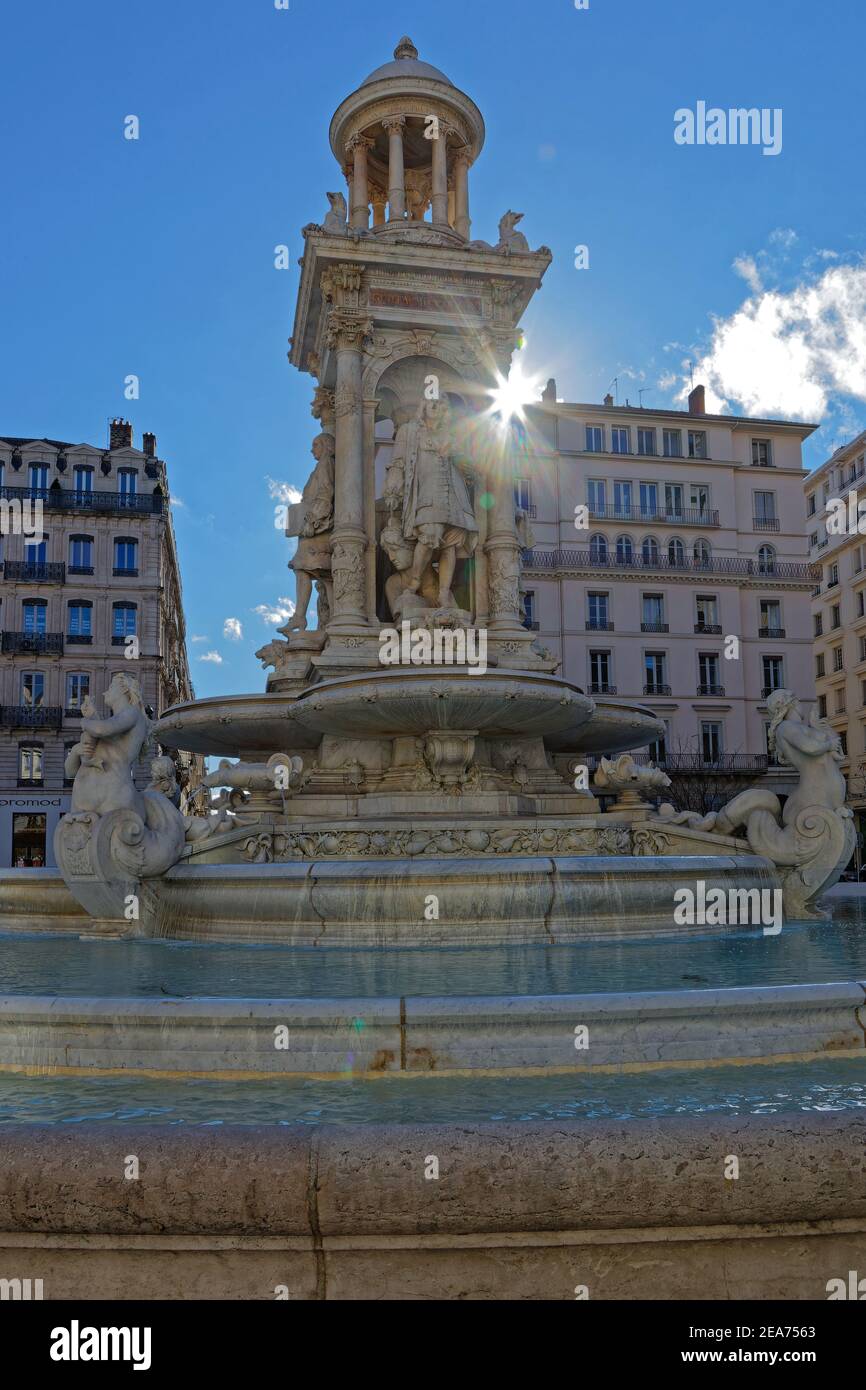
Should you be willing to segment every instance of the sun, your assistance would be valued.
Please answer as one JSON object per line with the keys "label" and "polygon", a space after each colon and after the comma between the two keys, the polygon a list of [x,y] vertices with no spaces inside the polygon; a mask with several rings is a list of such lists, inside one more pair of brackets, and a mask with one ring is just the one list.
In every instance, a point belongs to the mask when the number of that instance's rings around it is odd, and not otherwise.
{"label": "sun", "polygon": [[489,409],[490,414],[498,417],[503,427],[515,418],[522,421],[525,417],[524,406],[538,400],[543,383],[539,377],[525,375],[519,363],[514,363],[507,379],[497,373],[497,386],[489,391],[492,403]]}

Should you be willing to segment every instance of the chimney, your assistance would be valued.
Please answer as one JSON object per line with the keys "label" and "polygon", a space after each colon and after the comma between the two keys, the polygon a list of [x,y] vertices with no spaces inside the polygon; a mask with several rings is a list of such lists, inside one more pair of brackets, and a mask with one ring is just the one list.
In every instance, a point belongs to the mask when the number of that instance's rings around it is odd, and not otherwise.
{"label": "chimney", "polygon": [[557,395],[556,380],[552,378],[548,380],[547,385],[542,394],[542,402],[556,404]]}
{"label": "chimney", "polygon": [[705,388],[702,384],[693,388],[688,398],[688,413],[692,415],[703,415],[706,413],[705,404]]}
{"label": "chimney", "polygon": [[145,432],[142,436],[142,449],[144,454],[150,458],[155,458],[156,454],[156,436],[150,432]]}
{"label": "chimney", "polygon": [[605,407],[612,407],[614,404],[614,400],[612,395],[608,393],[604,398],[603,403]]}
{"label": "chimney", "polygon": [[132,447],[133,436],[131,423],[121,418],[113,418],[110,423],[110,437],[109,448],[112,450]]}

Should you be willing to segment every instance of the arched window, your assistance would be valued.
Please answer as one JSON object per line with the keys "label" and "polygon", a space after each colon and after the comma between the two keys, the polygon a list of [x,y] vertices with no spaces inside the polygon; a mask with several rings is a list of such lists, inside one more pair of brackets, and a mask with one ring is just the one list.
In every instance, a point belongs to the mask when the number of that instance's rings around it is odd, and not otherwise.
{"label": "arched window", "polygon": [[630,564],[633,560],[633,544],[630,536],[624,534],[617,537],[616,544],[616,559],[618,564]]}
{"label": "arched window", "polygon": [[706,539],[700,538],[694,542],[693,551],[693,556],[695,564],[702,567],[709,567],[712,557],[712,553],[710,544]]}
{"label": "arched window", "polygon": [[762,545],[758,551],[758,569],[760,574],[769,574],[774,572],[776,567],[776,552],[774,547],[770,545]]}
{"label": "arched window", "polygon": [[85,535],[72,535],[69,539],[68,563],[70,572],[88,574],[93,572],[93,537]]}
{"label": "arched window", "polygon": [[672,566],[683,566],[685,562],[685,552],[682,540],[678,536],[670,539],[667,547],[668,559],[668,563]]}
{"label": "arched window", "polygon": [[591,537],[590,542],[590,559],[595,563],[606,563],[608,558],[608,544],[607,539],[604,535],[596,534]]}
{"label": "arched window", "polygon": [[659,560],[659,547],[656,538],[652,536],[648,536],[643,540],[641,548],[642,558],[645,565],[657,565]]}

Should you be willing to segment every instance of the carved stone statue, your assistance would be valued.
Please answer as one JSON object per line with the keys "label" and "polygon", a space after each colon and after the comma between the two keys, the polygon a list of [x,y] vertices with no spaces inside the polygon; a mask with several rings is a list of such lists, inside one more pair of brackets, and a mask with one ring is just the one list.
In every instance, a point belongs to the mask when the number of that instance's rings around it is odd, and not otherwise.
{"label": "carved stone statue", "polygon": [[[413,556],[405,589],[412,594],[432,595],[429,570],[432,563],[438,563],[435,604],[440,609],[458,607],[451,591],[457,558],[469,557],[477,544],[478,528],[464,477],[452,456],[454,446],[451,411],[448,402],[423,400],[413,417],[399,424],[386,480],[386,500],[394,512],[394,523],[384,544],[396,549],[396,525],[404,541],[413,543]],[[402,504],[398,523],[394,501],[402,496]]]}
{"label": "carved stone statue", "polygon": [[816,899],[837,881],[853,853],[855,837],[851,810],[845,806],[846,783],[839,766],[843,756],[839,738],[830,727],[819,720],[814,709],[807,725],[796,696],[788,690],[774,690],[766,700],[771,719],[767,745],[781,764],[793,767],[799,772],[799,784],[782,809],[775,793],[757,787],[742,792],[719,811],[703,817],[693,812],[676,812],[670,804],[660,807],[659,818],[673,824],[687,824],[692,828],[730,837],[742,825],[752,851],[771,860],[780,870],[787,919],[824,917],[814,905]]}
{"label": "carved stone statue", "polygon": [[320,581],[325,585],[328,607],[332,606],[331,596],[332,572],[331,537],[334,515],[335,461],[335,443],[333,435],[323,432],[313,441],[312,452],[317,463],[304,488],[298,511],[299,538],[296,552],[289,564],[296,576],[296,610],[290,622],[278,630],[285,635],[307,630],[307,616],[314,580]]}
{"label": "carved stone statue", "polygon": [[323,230],[331,234],[346,235],[348,231],[347,222],[347,208],[345,196],[340,192],[327,192],[330,207],[323,224]]}

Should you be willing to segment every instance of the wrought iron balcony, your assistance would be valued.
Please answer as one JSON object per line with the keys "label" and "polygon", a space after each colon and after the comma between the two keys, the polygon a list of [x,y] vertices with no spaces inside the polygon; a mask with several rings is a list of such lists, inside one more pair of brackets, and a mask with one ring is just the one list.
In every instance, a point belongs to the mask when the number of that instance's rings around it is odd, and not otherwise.
{"label": "wrought iron balcony", "polygon": [[62,724],[63,711],[61,707],[45,706],[19,705],[21,706],[1,706],[0,711],[0,722],[5,726],[28,728],[58,727]]}
{"label": "wrought iron balcony", "polygon": [[786,636],[786,631],[784,627],[772,626],[761,626],[758,630],[758,636],[762,639],[784,639]]}
{"label": "wrought iron balcony", "polygon": [[4,577],[10,581],[16,580],[31,583],[64,583],[66,575],[66,565],[62,563],[33,563],[7,560],[4,565]]}
{"label": "wrought iron balcony", "polygon": [[771,693],[776,690],[785,688],[780,684],[777,685],[763,686],[761,692],[761,696],[762,700],[766,700]]}
{"label": "wrought iron balcony", "polygon": [[589,691],[590,695],[617,695],[617,687],[611,684],[602,682],[602,683],[595,682],[590,684]]}
{"label": "wrought iron balcony", "polygon": [[753,519],[753,526],[756,531],[778,532],[780,529],[780,522],[778,518],[762,517],[755,516]]}
{"label": "wrought iron balcony", "polygon": [[643,686],[643,694],[647,695],[670,696],[672,692],[672,687],[668,684],[656,682],[648,683]]}
{"label": "wrought iron balcony", "polygon": [[138,577],[139,571],[137,567],[113,567],[113,577],[125,577],[129,578]]}
{"label": "wrought iron balcony", "polygon": [[2,650],[4,654],[17,654],[21,653],[34,654],[63,655],[63,633],[33,633],[10,631],[4,631],[2,635]]}
{"label": "wrought iron balcony", "polygon": [[49,488],[34,488],[3,486],[0,490],[0,497],[7,500],[30,501],[41,500],[46,511],[87,512],[95,514],[158,515],[164,512],[164,497],[159,493],[123,494],[118,492],[102,491],[85,492],[53,486]]}
{"label": "wrought iron balcony", "polygon": [[606,619],[587,619],[585,625],[585,630],[590,631],[615,631],[614,623]]}
{"label": "wrought iron balcony", "polygon": [[720,524],[718,510],[706,508],[681,508],[667,509],[663,507],[633,507],[619,506],[613,505],[589,505],[590,519],[597,520],[621,522],[656,523],[668,525],[685,525],[700,528],[718,528]]}
{"label": "wrought iron balcony", "polygon": [[86,576],[94,575],[94,566],[81,566],[69,565],[67,571],[69,575]]}
{"label": "wrought iron balcony", "polygon": [[697,691],[697,696],[725,696],[725,686],[715,683],[698,684]]}
{"label": "wrought iron balcony", "polygon": [[93,635],[89,633],[67,633],[65,640],[67,645],[91,645],[93,641]]}
{"label": "wrought iron balcony", "polygon": [[736,557],[714,557],[699,562],[687,555],[673,561],[665,554],[647,558],[638,550],[630,558],[618,557],[613,547],[603,556],[589,549],[565,548],[542,549],[534,548],[523,552],[524,565],[528,571],[587,570],[638,570],[643,572],[705,575],[714,574],[736,577],[771,577],[775,580],[805,583],[821,579],[821,566],[816,563],[802,562],[761,561]]}
{"label": "wrought iron balcony", "polygon": [[669,624],[662,622],[641,622],[641,633],[657,633],[661,634],[669,632]]}
{"label": "wrought iron balcony", "polygon": [[650,763],[670,772],[700,772],[712,774],[723,774],[738,773],[742,774],[766,772],[772,766],[767,754],[720,754],[713,758],[705,757],[701,752],[694,753],[665,753],[659,759],[645,753],[635,753],[631,755],[634,761],[639,765]]}
{"label": "wrought iron balcony", "polygon": [[708,624],[699,622],[694,625],[694,633],[701,635],[722,635],[722,628],[720,624]]}

